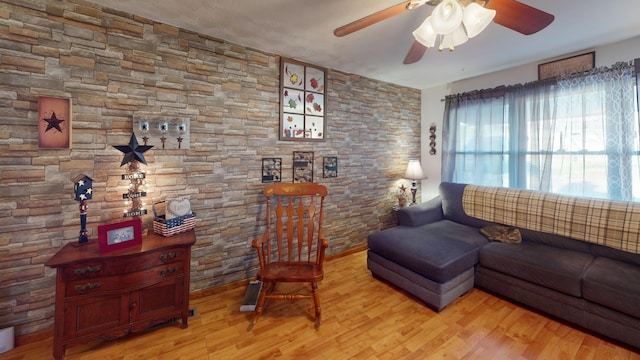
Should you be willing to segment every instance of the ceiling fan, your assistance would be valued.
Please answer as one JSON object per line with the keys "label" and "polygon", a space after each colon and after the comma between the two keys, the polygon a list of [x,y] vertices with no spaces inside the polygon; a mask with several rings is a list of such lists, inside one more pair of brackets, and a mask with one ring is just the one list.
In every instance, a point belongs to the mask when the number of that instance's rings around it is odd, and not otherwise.
{"label": "ceiling fan", "polygon": [[[515,0],[456,0],[460,5],[465,7],[472,3],[476,3],[479,5],[491,10],[495,10],[495,17],[493,17],[493,22],[518,32],[525,35],[533,34],[545,28],[554,20],[554,16],[543,11],[522,3]],[[338,37],[342,37],[397,15],[410,11],[423,5],[438,6],[444,0],[412,0],[405,1],[369,15],[342,26],[334,30],[334,35]],[[426,51],[427,46],[415,39],[403,62],[405,64],[411,64],[420,60]]]}

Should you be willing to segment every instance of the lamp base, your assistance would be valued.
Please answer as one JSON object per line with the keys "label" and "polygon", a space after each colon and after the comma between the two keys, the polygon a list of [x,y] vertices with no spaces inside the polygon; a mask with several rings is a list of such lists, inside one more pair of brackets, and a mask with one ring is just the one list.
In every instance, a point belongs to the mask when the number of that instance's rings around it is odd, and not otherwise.
{"label": "lamp base", "polygon": [[412,203],[409,205],[415,205],[417,204],[416,200],[417,188],[417,182],[418,181],[414,180],[412,182],[411,194],[412,192]]}

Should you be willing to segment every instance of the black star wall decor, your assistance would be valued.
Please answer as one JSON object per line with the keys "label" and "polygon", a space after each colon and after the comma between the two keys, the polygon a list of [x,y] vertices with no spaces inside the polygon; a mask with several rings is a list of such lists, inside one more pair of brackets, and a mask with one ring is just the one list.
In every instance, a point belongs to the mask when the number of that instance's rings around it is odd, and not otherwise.
{"label": "black star wall decor", "polygon": [[72,137],[72,99],[68,98],[58,98],[42,96],[38,98],[38,116],[37,120],[38,138],[38,144],[39,148],[56,149],[70,149]]}
{"label": "black star wall decor", "polygon": [[52,111],[50,117],[48,118],[44,118],[42,119],[48,123],[45,132],[47,132],[51,129],[56,129],[60,132],[62,132],[62,130],[60,126],[60,123],[64,122],[64,119],[58,119],[54,111]]}
{"label": "black star wall decor", "polygon": [[114,145],[113,147],[125,154],[121,163],[121,166],[130,162],[136,160],[146,165],[148,165],[144,157],[143,153],[152,148],[154,146],[139,145],[135,134],[132,134],[128,145]]}

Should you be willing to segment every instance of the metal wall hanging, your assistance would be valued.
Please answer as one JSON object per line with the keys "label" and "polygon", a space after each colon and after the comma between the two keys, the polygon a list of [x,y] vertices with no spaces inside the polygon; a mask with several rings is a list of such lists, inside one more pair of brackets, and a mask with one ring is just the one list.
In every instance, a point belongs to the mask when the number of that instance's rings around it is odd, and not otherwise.
{"label": "metal wall hanging", "polygon": [[430,148],[430,152],[429,150],[430,155],[436,155],[437,151],[436,148],[436,125],[432,124],[429,129],[430,134],[429,138],[430,142],[429,144]]}
{"label": "metal wall hanging", "polygon": [[307,152],[293,151],[293,182],[298,183],[313,182],[313,174],[314,152]]}
{"label": "metal wall hanging", "polygon": [[333,178],[337,177],[338,173],[338,158],[336,157],[324,157],[323,160],[323,178]]}
{"label": "metal wall hanging", "polygon": [[262,183],[281,182],[282,166],[282,158],[262,158]]}

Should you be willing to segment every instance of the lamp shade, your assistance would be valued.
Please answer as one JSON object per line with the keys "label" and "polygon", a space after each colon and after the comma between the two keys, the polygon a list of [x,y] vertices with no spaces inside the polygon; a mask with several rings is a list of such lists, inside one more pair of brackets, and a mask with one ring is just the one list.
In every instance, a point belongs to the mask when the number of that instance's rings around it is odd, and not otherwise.
{"label": "lamp shade", "polygon": [[492,9],[488,9],[474,2],[466,6],[463,17],[463,23],[469,38],[473,38],[485,29],[491,22],[496,15],[496,11]]}
{"label": "lamp shade", "polygon": [[449,34],[462,24],[463,16],[463,9],[457,0],[444,0],[434,8],[431,17],[431,24],[434,30],[438,34]]}
{"label": "lamp shade", "polygon": [[413,32],[414,39],[423,45],[423,46],[428,47],[434,47],[436,42],[437,36],[431,24],[431,15]]}
{"label": "lamp shade", "polygon": [[457,29],[450,33],[443,36],[439,46],[439,50],[444,50],[442,49],[447,48],[452,51],[453,51],[455,47],[464,43],[468,41],[468,37],[462,25],[457,28]]}
{"label": "lamp shade", "polygon": [[404,178],[413,180],[422,179],[424,178],[424,175],[419,160],[409,160],[409,162],[405,174]]}

